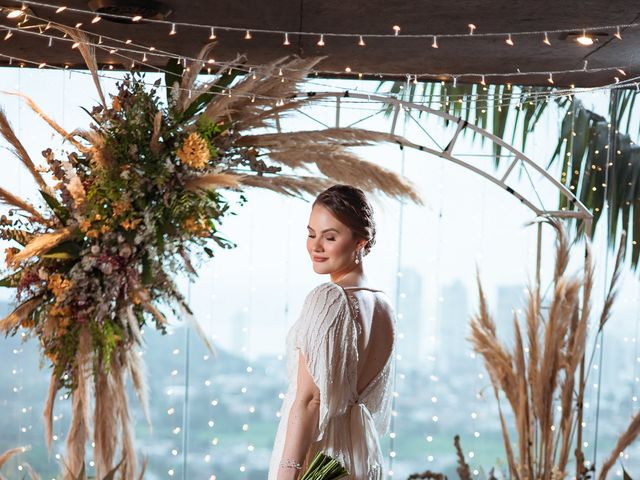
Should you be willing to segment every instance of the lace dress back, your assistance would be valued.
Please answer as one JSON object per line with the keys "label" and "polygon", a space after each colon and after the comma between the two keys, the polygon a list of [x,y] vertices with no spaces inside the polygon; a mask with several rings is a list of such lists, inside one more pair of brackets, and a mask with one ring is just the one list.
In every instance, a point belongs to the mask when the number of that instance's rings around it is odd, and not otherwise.
{"label": "lace dress back", "polygon": [[[269,480],[275,480],[283,451],[290,408],[295,397],[299,351],[303,353],[310,373],[320,392],[320,408],[318,426],[303,466],[304,470],[317,452],[321,451],[339,460],[350,473],[350,480],[380,480],[384,478],[385,466],[379,440],[388,430],[391,415],[393,358],[395,350],[395,314],[381,291],[364,287],[344,287],[332,282],[326,282],[314,288],[307,296],[301,314],[289,331],[286,338],[288,387],[280,412],[280,420],[276,435],[269,468]],[[355,291],[368,290],[373,298],[369,303],[362,293],[362,307]],[[374,325],[375,321],[387,321],[391,338],[385,338],[383,325]],[[368,382],[358,390],[359,371]],[[371,312],[370,321],[366,321],[360,315],[363,311]],[[386,349],[373,348],[380,345],[386,345]]]}

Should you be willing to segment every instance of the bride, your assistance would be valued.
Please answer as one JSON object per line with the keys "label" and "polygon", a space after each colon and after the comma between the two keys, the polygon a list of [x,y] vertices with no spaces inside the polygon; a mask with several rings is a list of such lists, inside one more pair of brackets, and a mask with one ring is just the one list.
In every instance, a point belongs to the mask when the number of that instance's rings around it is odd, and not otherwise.
{"label": "bride", "polygon": [[300,315],[286,337],[288,389],[282,406],[269,469],[268,480],[297,480],[318,451],[338,459],[350,473],[350,480],[383,480],[385,464],[378,439],[387,432],[390,420],[392,392],[392,368],[395,345],[395,314],[385,294],[380,290],[371,288],[364,272],[362,257],[368,253],[375,241],[375,228],[372,209],[362,190],[348,185],[335,185],[322,192],[314,201],[309,219],[307,247],[315,273],[330,275],[330,280],[317,286],[307,295]]}

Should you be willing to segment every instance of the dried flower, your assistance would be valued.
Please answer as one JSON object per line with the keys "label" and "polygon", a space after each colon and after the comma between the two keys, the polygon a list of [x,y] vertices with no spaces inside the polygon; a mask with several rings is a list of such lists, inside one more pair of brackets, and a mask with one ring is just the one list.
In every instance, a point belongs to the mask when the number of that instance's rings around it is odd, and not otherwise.
{"label": "dried flower", "polygon": [[207,141],[203,138],[197,132],[193,132],[187,137],[182,146],[177,152],[177,155],[184,164],[196,169],[202,169],[206,167],[210,156],[209,145]]}

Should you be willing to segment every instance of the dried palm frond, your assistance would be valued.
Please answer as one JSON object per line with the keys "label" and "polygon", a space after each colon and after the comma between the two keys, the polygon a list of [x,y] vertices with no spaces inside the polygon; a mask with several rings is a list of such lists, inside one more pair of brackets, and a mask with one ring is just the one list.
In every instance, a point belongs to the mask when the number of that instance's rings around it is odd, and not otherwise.
{"label": "dried palm frond", "polygon": [[611,452],[603,464],[598,479],[601,480],[605,480],[608,472],[619,457],[621,452],[631,445],[640,434],[640,411],[637,411],[624,433],[619,438]]}
{"label": "dried palm frond", "polygon": [[17,97],[21,99],[39,116],[51,127],[65,140],[67,140],[80,151],[84,153],[88,153],[88,149],[73,137],[77,135],[80,136],[76,131],[69,133],[65,131],[62,127],[43,112],[31,98],[19,92],[11,92],[3,91],[4,94]]}
{"label": "dried palm frond", "polygon": [[108,373],[104,371],[98,371],[94,380],[95,396],[94,417],[93,421],[94,429],[94,458],[97,478],[102,478],[112,469],[115,453],[114,449],[118,441],[118,427],[119,423],[117,399],[115,390],[116,388],[113,376],[117,367],[114,356],[111,362]]}
{"label": "dried palm frond", "polygon": [[0,467],[2,467],[9,459],[18,454],[23,453],[30,449],[30,447],[28,446],[24,446],[20,447],[17,447],[10,449],[6,451],[2,454],[0,456]]}
{"label": "dried palm frond", "polygon": [[239,188],[242,176],[234,174],[224,173],[211,173],[192,177],[186,180],[184,186],[186,190],[206,189],[229,188]]}
{"label": "dried palm frond", "polygon": [[10,124],[3,109],[0,107],[0,133],[13,148],[12,152],[26,167],[40,188],[46,191],[48,187],[23,145],[17,137]]}
{"label": "dried palm frond", "polygon": [[45,438],[49,454],[51,453],[51,450],[53,438],[53,411],[57,390],[58,392],[58,385],[55,373],[52,373],[49,384],[47,395],[43,412],[45,432]]}
{"label": "dried palm frond", "polygon": [[149,409],[148,393],[149,389],[148,384],[146,379],[147,375],[145,363],[139,353],[131,349],[127,351],[128,357],[127,362],[135,393],[141,406],[148,425],[151,426],[151,419]]}
{"label": "dried palm frond", "polygon": [[65,33],[75,41],[78,45],[78,48],[91,74],[103,108],[107,110],[107,104],[101,87],[96,56],[95,53],[95,48],[86,34],[78,29],[68,27],[61,24],[56,24],[51,26]]}
{"label": "dried palm frond", "polygon": [[27,259],[44,253],[57,245],[70,238],[77,232],[77,226],[69,226],[53,232],[42,234],[36,237],[11,259],[10,264],[14,266]]}
{"label": "dried palm frond", "polygon": [[131,478],[135,477],[137,466],[137,462],[134,444],[133,433],[130,419],[128,402],[125,385],[125,374],[127,367],[126,363],[127,355],[115,355],[112,364],[112,370],[108,373],[112,376],[114,388],[113,407],[116,415],[119,421],[120,431],[120,437],[122,444],[122,458],[120,468],[121,478]]}
{"label": "dried palm frond", "polygon": [[624,229],[621,234],[620,241],[613,273],[601,315],[598,330],[601,331],[609,318],[612,308],[613,303],[617,295],[617,287],[622,271],[622,267],[626,249],[626,232]]}
{"label": "dried palm frond", "polygon": [[506,452],[509,469],[512,476],[517,480],[519,480],[518,469],[514,457],[509,434],[503,412],[502,412],[500,399],[498,390],[494,384],[493,388],[495,397],[497,401],[502,434],[504,447]]}
{"label": "dried palm frond", "polygon": [[65,464],[69,472],[76,477],[81,470],[85,460],[85,444],[90,435],[89,426],[89,386],[91,363],[91,337],[88,329],[83,329],[80,335],[78,350],[76,354],[78,371],[77,380],[77,385],[72,394],[72,408],[71,423],[68,434],[66,444],[66,453]]}
{"label": "dried palm frond", "polygon": [[[326,57],[315,57],[304,59],[297,57],[287,61],[287,57],[282,57],[260,68],[253,75],[248,75],[233,87],[234,96],[219,96],[207,106],[201,117],[214,121],[230,113],[234,123],[243,125],[242,129],[248,128],[252,121],[265,114],[272,116],[278,112],[278,107],[271,107],[272,98],[290,98],[296,94],[298,85],[316,65]],[[287,72],[286,78],[275,74],[276,68]]]}
{"label": "dried palm frond", "polygon": [[273,176],[259,175],[246,175],[241,178],[242,185],[249,187],[254,187],[268,189],[281,194],[302,198],[303,194],[317,195],[318,194],[335,183],[329,179],[316,177],[277,175]]}
{"label": "dried palm frond", "polygon": [[35,218],[33,219],[41,223],[45,223],[45,220],[39,212],[31,205],[10,192],[4,189],[0,188],[0,202],[16,207],[29,213]]}
{"label": "dried palm frond", "polygon": [[21,463],[26,469],[28,473],[31,478],[31,480],[41,480],[41,478],[29,463],[25,462]]}
{"label": "dried palm frond", "polygon": [[293,149],[299,146],[303,146],[308,143],[324,145],[333,145],[338,144],[345,147],[367,146],[382,142],[401,143],[401,137],[393,134],[378,132],[364,129],[352,128],[328,128],[324,130],[314,130],[280,133],[275,133],[255,135],[246,135],[237,140],[240,145],[279,149]]}
{"label": "dried palm frond", "polygon": [[36,308],[43,302],[43,298],[40,294],[22,303],[10,314],[0,321],[0,332],[6,334],[19,327],[22,322],[26,320],[33,311]]}
{"label": "dried palm frond", "polygon": [[187,104],[192,96],[188,94],[193,88],[195,82],[203,67],[204,59],[210,52],[216,44],[216,42],[210,42],[203,47],[193,60],[189,62],[188,67],[184,70],[180,84],[180,91],[177,98],[178,100],[178,104],[181,108],[181,110],[186,110]]}

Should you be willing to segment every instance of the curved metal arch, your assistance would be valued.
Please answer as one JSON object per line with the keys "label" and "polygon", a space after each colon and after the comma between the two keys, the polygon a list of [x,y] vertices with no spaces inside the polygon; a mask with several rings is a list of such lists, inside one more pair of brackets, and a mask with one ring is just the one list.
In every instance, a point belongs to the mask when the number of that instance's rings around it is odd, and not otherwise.
{"label": "curved metal arch", "polygon": [[[325,98],[335,98],[336,106],[336,128],[340,126],[341,108],[341,98],[352,98],[393,105],[394,111],[390,134],[394,134],[398,116],[401,108],[408,112],[415,109],[441,118],[457,125],[456,131],[444,149],[439,150],[412,142],[403,137],[396,135],[398,143],[402,146],[422,151],[455,163],[485,178],[508,192],[534,212],[536,216],[545,215],[561,218],[573,218],[585,221],[585,231],[590,233],[593,215],[587,208],[572,192],[540,166],[522,152],[495,135],[480,127],[448,113],[419,104],[383,96],[348,91],[344,92],[308,92],[304,94],[307,98],[311,97],[315,100]],[[454,155],[453,150],[460,133],[466,128],[472,130],[512,154],[514,158],[504,174],[500,177],[493,175]],[[548,210],[538,207],[530,200],[506,183],[514,168],[519,162],[530,167],[541,175],[553,185],[567,199],[567,204],[576,209],[568,210]],[[300,94],[291,101],[302,98]]]}

